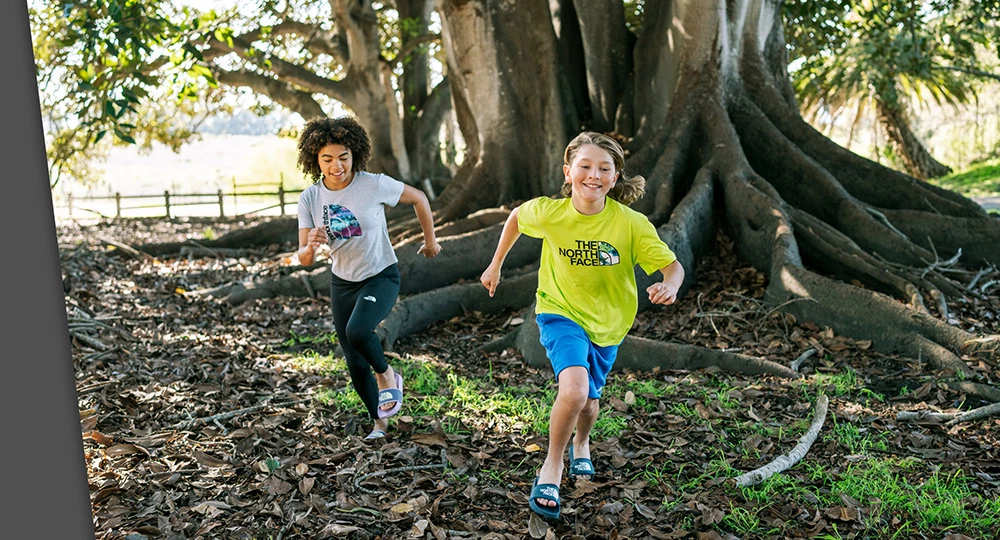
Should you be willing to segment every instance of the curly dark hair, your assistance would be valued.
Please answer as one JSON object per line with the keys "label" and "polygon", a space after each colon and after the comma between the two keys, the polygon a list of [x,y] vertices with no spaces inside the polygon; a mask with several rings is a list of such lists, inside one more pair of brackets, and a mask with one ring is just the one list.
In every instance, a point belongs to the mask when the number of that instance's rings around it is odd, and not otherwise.
{"label": "curly dark hair", "polygon": [[322,117],[314,118],[307,123],[300,136],[297,145],[298,151],[297,166],[301,170],[315,182],[321,181],[322,173],[318,163],[318,154],[321,149],[330,144],[339,144],[349,148],[352,154],[352,172],[365,171],[371,152],[371,142],[365,129],[356,118],[349,116],[336,117],[338,118]]}

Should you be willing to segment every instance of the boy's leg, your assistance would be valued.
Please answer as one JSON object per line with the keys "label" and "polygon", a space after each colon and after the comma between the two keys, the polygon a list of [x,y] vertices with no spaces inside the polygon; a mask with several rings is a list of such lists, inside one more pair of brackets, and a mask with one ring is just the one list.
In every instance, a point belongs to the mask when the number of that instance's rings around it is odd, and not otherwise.
{"label": "boy's leg", "polygon": [[586,404],[579,413],[576,425],[576,433],[572,443],[574,446],[573,453],[575,458],[590,458],[589,441],[589,435],[598,417],[599,409],[599,399],[588,398]]}
{"label": "boy's leg", "polygon": [[[574,427],[577,425],[580,412],[586,405],[589,386],[589,378],[586,367],[578,366],[570,366],[561,371],[558,376],[558,392],[550,414],[549,445],[546,458],[539,472],[539,484],[550,483],[560,486],[563,471],[565,451]],[[535,499],[538,504],[544,506],[555,506],[554,502],[544,499]]]}
{"label": "boy's leg", "polygon": [[576,434],[573,441],[574,446],[573,450],[574,458],[591,458],[589,446],[589,435],[598,417],[599,409],[599,401],[609,373],[617,356],[618,346],[598,346],[589,342],[588,361],[589,365],[590,385],[588,389],[588,400],[579,415],[576,427]]}

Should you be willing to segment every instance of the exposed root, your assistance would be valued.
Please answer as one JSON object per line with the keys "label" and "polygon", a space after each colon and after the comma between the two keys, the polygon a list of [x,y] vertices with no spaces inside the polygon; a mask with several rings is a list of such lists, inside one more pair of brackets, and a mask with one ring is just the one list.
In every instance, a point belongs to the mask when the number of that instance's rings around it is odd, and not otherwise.
{"label": "exposed root", "polygon": [[740,72],[745,88],[753,101],[774,125],[803,152],[825,169],[833,174],[842,186],[855,198],[877,208],[921,210],[947,215],[981,218],[987,214],[980,205],[957,194],[917,180],[864,158],[840,146],[808,124],[796,109],[789,106],[769,76],[764,63],[759,55],[747,50],[742,59]]}
{"label": "exposed root", "polygon": [[166,256],[179,254],[182,248],[188,247],[245,249],[255,247],[261,247],[276,244],[297,243],[297,218],[291,217],[282,217],[268,220],[261,224],[247,229],[238,229],[213,240],[202,239],[197,241],[189,240],[178,242],[157,243],[138,246],[138,250],[154,256]]}
{"label": "exposed root", "polygon": [[795,226],[796,237],[802,240],[800,246],[809,257],[817,259],[823,268],[833,271],[849,279],[856,279],[891,295],[923,313],[928,313],[918,288],[912,283],[903,278],[887,265],[872,257],[862,250],[848,238],[823,222],[795,209],[789,209]]}
{"label": "exposed root", "polygon": [[237,305],[256,299],[272,298],[278,296],[301,297],[315,297],[315,291],[327,290],[330,285],[330,267],[325,266],[311,271],[301,270],[284,276],[257,281],[233,282],[209,289],[190,291],[186,292],[185,296],[218,298],[222,301],[231,305]]}
{"label": "exposed root", "polygon": [[478,311],[486,313],[496,313],[510,309],[522,309],[532,304],[537,283],[537,273],[532,272],[502,280],[497,288],[495,298],[490,298],[487,290],[479,283],[458,284],[411,296],[398,302],[376,330],[385,350],[391,351],[396,339],[422,331],[436,322],[443,321],[470,311]]}
{"label": "exposed root", "polygon": [[766,465],[730,480],[735,485],[741,487],[754,485],[762,482],[774,475],[787,470],[793,466],[803,458],[817,438],[820,431],[825,421],[828,405],[828,399],[826,395],[820,395],[817,400],[816,407],[812,423],[806,434],[801,437],[796,445],[788,454],[782,455]]}
{"label": "exposed root", "polygon": [[989,385],[967,381],[947,381],[945,382],[939,382],[937,385],[948,390],[961,392],[965,394],[974,396],[987,401],[994,402],[1000,402],[1000,389]]}
{"label": "exposed root", "polygon": [[938,413],[926,411],[913,412],[911,411],[905,411],[898,413],[896,419],[900,421],[920,421],[926,419],[940,422],[944,422],[946,426],[952,426],[960,423],[967,422],[989,417],[1000,414],[1000,403],[992,403],[992,404],[960,413]]}
{"label": "exposed root", "polygon": [[[621,344],[613,369],[626,369],[646,372],[656,370],[679,370],[692,371],[715,367],[727,372],[756,376],[769,375],[786,379],[801,379],[801,375],[784,365],[761,358],[691,345],[653,340],[631,336],[627,336]],[[544,349],[538,341],[538,328],[533,319],[526,320],[516,332],[516,343],[527,364],[543,369],[549,365]]]}

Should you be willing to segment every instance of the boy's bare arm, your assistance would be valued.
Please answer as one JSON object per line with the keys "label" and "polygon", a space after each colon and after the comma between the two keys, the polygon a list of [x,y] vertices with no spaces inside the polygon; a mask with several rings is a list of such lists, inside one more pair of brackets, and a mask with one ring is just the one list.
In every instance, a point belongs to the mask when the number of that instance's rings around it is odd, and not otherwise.
{"label": "boy's bare arm", "polygon": [[675,302],[678,291],[683,282],[685,272],[680,262],[676,260],[669,265],[659,270],[663,276],[663,281],[653,284],[647,288],[650,302],[654,304],[669,305]]}
{"label": "boy's bare arm", "polygon": [[500,280],[501,271],[502,265],[507,255],[520,235],[518,224],[518,208],[515,208],[508,217],[503,228],[494,256],[490,264],[481,277],[481,282],[489,292],[490,297],[494,296],[495,290]]}

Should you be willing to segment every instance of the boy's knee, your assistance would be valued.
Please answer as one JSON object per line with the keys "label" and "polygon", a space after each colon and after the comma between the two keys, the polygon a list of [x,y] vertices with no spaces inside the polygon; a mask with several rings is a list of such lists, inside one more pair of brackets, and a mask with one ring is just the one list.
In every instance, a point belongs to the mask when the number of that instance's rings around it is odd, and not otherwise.
{"label": "boy's knee", "polygon": [[589,388],[588,384],[574,381],[560,381],[558,392],[558,397],[578,409],[582,409],[588,405],[589,397],[588,399]]}
{"label": "boy's knee", "polygon": [[581,412],[588,415],[596,415],[599,409],[599,399],[592,398],[588,398]]}

